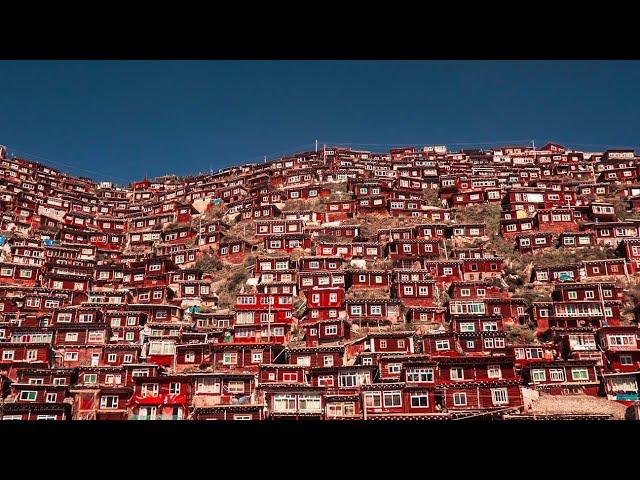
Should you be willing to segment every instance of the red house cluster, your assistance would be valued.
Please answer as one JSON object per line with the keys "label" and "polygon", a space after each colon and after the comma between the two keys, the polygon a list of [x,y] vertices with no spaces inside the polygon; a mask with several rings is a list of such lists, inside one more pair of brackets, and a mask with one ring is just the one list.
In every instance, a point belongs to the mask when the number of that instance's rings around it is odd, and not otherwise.
{"label": "red house cluster", "polygon": [[[284,418],[335,420],[499,418],[527,413],[534,395],[590,395],[628,404],[638,399],[640,307],[630,304],[625,294],[638,276],[640,259],[640,164],[634,150],[572,151],[552,142],[540,149],[524,146],[450,152],[445,146],[409,147],[382,153],[334,147],[188,177],[166,176],[120,186],[71,176],[44,164],[0,152],[0,417],[4,420],[156,420],[260,420]],[[533,255],[528,286],[549,296],[535,301],[512,294],[505,280],[509,256],[492,249],[492,235],[511,243],[514,255]],[[549,252],[595,248],[608,253],[600,258],[551,266],[534,261]],[[221,291],[237,277],[205,269],[199,260],[215,258],[226,271],[242,274],[231,305],[221,306]],[[502,211],[495,223],[460,220],[461,211],[474,205],[494,206]],[[536,339],[522,342],[513,332],[533,324]]]}

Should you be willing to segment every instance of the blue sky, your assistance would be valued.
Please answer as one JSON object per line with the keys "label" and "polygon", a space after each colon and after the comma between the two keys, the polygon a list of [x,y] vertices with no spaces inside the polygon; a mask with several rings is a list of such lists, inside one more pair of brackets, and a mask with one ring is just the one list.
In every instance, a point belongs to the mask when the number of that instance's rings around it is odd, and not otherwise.
{"label": "blue sky", "polygon": [[183,175],[269,158],[313,147],[314,139],[328,143],[351,144],[358,148],[384,151],[395,145],[448,144],[452,149],[463,144],[470,147],[484,142],[513,143],[535,139],[537,147],[550,140],[589,150],[603,149],[607,146],[634,147],[640,144],[640,61],[627,61],[183,61],[0,61],[0,142],[13,153],[48,163],[68,173],[121,183],[168,173]]}

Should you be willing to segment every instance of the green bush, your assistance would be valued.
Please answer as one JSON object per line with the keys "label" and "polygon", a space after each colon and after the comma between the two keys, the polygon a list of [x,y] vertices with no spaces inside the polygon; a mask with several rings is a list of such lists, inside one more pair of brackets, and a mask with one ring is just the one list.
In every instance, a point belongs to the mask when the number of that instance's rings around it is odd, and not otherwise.
{"label": "green bush", "polygon": [[221,261],[214,257],[209,255],[205,256],[196,262],[195,267],[200,270],[204,273],[211,273],[216,272],[221,270],[223,265]]}

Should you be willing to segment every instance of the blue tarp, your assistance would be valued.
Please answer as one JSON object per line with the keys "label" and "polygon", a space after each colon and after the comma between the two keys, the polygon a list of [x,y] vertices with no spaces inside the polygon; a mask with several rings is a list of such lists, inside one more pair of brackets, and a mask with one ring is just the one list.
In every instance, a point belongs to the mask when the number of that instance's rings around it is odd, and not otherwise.
{"label": "blue tarp", "polygon": [[616,400],[620,400],[633,401],[638,400],[638,394],[636,393],[622,393],[616,395]]}
{"label": "blue tarp", "polygon": [[50,239],[43,239],[43,242],[44,246],[53,246],[55,245],[55,241]]}
{"label": "blue tarp", "polygon": [[559,273],[559,281],[562,282],[569,282],[573,280],[573,273],[571,272],[563,272]]}
{"label": "blue tarp", "polygon": [[7,239],[6,236],[0,236],[0,246],[3,246],[5,243]]}

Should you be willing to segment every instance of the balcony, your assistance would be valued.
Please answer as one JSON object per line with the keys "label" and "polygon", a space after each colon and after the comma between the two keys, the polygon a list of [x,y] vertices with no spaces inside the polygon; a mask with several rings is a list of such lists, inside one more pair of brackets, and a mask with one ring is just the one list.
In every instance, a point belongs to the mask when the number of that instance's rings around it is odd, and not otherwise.
{"label": "balcony", "polygon": [[325,413],[323,408],[308,408],[306,409],[284,409],[272,410],[272,415],[317,415]]}
{"label": "balcony", "polygon": [[176,415],[157,415],[153,416],[145,415],[130,415],[128,420],[183,420],[184,417]]}

